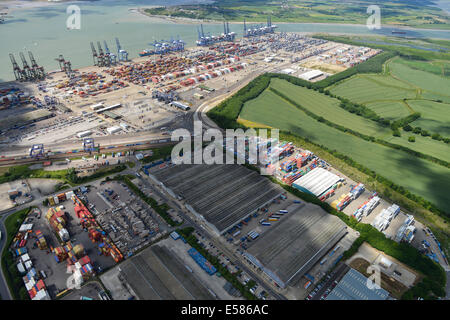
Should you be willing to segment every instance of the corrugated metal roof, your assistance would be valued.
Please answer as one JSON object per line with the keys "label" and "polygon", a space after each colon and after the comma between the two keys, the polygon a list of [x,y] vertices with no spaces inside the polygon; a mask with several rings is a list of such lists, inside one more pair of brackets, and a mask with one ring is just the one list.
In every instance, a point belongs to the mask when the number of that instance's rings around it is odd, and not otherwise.
{"label": "corrugated metal roof", "polygon": [[319,196],[330,188],[339,181],[342,179],[334,174],[322,168],[315,168],[306,174],[295,181],[294,180],[293,186],[297,185],[298,186],[306,189],[316,196]]}
{"label": "corrugated metal roof", "polygon": [[335,288],[333,289],[327,297],[326,300],[386,300],[390,294],[387,291],[381,288],[377,289],[370,289],[367,285],[367,278],[362,274],[354,269],[350,269]]}

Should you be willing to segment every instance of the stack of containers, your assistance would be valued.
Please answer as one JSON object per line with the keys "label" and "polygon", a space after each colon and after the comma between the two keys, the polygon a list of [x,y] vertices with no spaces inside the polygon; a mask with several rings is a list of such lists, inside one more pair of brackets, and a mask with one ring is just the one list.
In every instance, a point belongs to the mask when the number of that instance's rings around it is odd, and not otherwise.
{"label": "stack of containers", "polygon": [[67,259],[68,256],[66,250],[64,248],[60,247],[55,247],[53,250],[53,251],[55,255],[55,259],[58,263],[66,259]]}
{"label": "stack of containers", "polygon": [[[101,230],[100,226],[89,211],[76,195],[71,198],[75,205],[74,209],[78,218],[80,219],[80,222],[84,228],[90,229],[93,228],[98,232],[90,232],[90,236],[91,240],[100,237],[99,250],[100,254],[109,255],[113,258],[115,262],[119,262],[123,260],[123,256],[119,249],[115,245],[107,236],[104,232],[98,231]],[[100,236],[97,234],[100,233]]]}
{"label": "stack of containers", "polygon": [[45,238],[43,234],[40,230],[36,230],[37,244],[39,248],[39,249],[44,250],[48,249],[48,247]]}
{"label": "stack of containers", "polygon": [[212,275],[217,271],[215,267],[211,265],[209,261],[207,261],[195,248],[191,248],[188,250],[188,254],[193,258],[202,269],[210,275]]}
{"label": "stack of containers", "polygon": [[365,184],[359,183],[353,187],[350,192],[352,194],[353,198],[353,200],[357,199],[359,196],[359,195],[363,193],[365,189],[364,185]]}

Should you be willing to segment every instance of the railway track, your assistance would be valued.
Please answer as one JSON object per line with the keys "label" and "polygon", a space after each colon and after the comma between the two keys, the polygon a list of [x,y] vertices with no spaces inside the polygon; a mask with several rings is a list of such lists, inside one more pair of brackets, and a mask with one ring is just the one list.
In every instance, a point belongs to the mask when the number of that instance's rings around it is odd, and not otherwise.
{"label": "railway track", "polygon": [[28,155],[5,158],[0,158],[0,167],[4,167],[8,166],[28,164],[34,164],[43,162],[48,161],[75,158],[108,152],[117,152],[133,150],[145,150],[151,148],[156,148],[175,144],[177,142],[173,142],[169,139],[165,139],[164,138],[165,142],[160,139],[156,141],[152,141],[141,143],[129,144],[114,146],[106,146],[100,147],[99,152],[86,152],[83,150],[74,150],[66,152],[60,152],[52,154],[50,151],[47,155],[36,159],[32,158]]}

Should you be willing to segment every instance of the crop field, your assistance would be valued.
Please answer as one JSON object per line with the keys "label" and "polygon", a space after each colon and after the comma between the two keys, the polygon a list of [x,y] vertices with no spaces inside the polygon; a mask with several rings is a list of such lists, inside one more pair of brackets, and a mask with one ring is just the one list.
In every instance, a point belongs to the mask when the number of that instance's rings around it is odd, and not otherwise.
{"label": "crop field", "polygon": [[444,96],[450,98],[450,94],[449,90],[450,86],[450,78],[437,75],[421,70],[414,69],[409,67],[401,63],[397,63],[395,59],[394,61],[389,62],[388,67],[391,75],[429,92]]}
{"label": "crop field", "polygon": [[388,102],[390,101],[375,102],[364,104],[375,112],[381,117],[391,120],[395,120],[406,117],[411,114],[410,110],[408,108],[405,103],[393,100],[395,101]]}
{"label": "crop field", "polygon": [[430,201],[445,211],[450,200],[450,195],[448,191],[450,187],[450,179],[445,178],[450,172],[447,168],[416,157],[407,153],[364,140],[330,127],[323,123],[316,121],[269,90],[265,90],[262,94],[255,99],[246,102],[239,117],[253,122],[260,123],[291,132],[346,155],[383,176],[388,178],[393,182]]}
{"label": "crop field", "polygon": [[411,68],[424,71],[435,74],[441,76],[450,76],[450,64],[449,62],[441,61],[418,61],[402,59],[396,59],[395,63],[399,63],[407,66]]}
{"label": "crop field", "polygon": [[[403,131],[401,137],[390,136],[383,139],[389,142],[399,145],[404,146],[415,151],[431,155],[431,156],[450,162],[450,145],[442,142],[443,141],[434,140],[429,137],[424,137],[419,134],[414,134],[410,132]],[[415,136],[415,143],[408,142],[408,136]],[[412,125],[416,126],[415,121]]]}
{"label": "crop field", "polygon": [[356,75],[347,80],[345,80],[330,88],[330,91],[334,94],[348,99],[354,102],[363,104],[372,102],[389,101],[395,100],[400,101],[405,98],[411,99],[416,97],[416,90],[411,87],[405,87],[405,84],[388,76],[379,76],[373,75],[369,76],[365,75]]}
{"label": "crop field", "polygon": [[411,125],[415,127],[418,126],[431,132],[435,132],[440,134],[443,136],[450,136],[450,104],[436,102],[424,100],[416,100],[408,102],[414,110],[421,113],[421,117],[412,123]]}
{"label": "crop field", "polygon": [[332,98],[316,91],[299,86],[297,86],[285,80],[279,79],[272,79],[270,86],[296,101],[302,106],[315,114],[335,123],[352,129],[367,135],[378,137],[389,134],[390,130],[373,121],[369,120],[347,111],[339,107],[340,102],[338,99]]}

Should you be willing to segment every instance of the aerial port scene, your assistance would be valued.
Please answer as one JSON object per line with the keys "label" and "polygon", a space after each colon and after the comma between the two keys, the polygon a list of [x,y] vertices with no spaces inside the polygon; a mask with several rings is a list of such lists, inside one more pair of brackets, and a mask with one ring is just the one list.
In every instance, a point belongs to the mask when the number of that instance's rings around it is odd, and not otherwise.
{"label": "aerial port scene", "polygon": [[15,300],[182,300],[172,308],[173,317],[276,316],[283,311],[274,302],[282,299],[288,308],[336,301],[392,300],[448,300],[450,296],[450,146],[450,1],[287,0],[275,1],[156,0],[40,1],[0,0],[0,205],[0,302]]}

